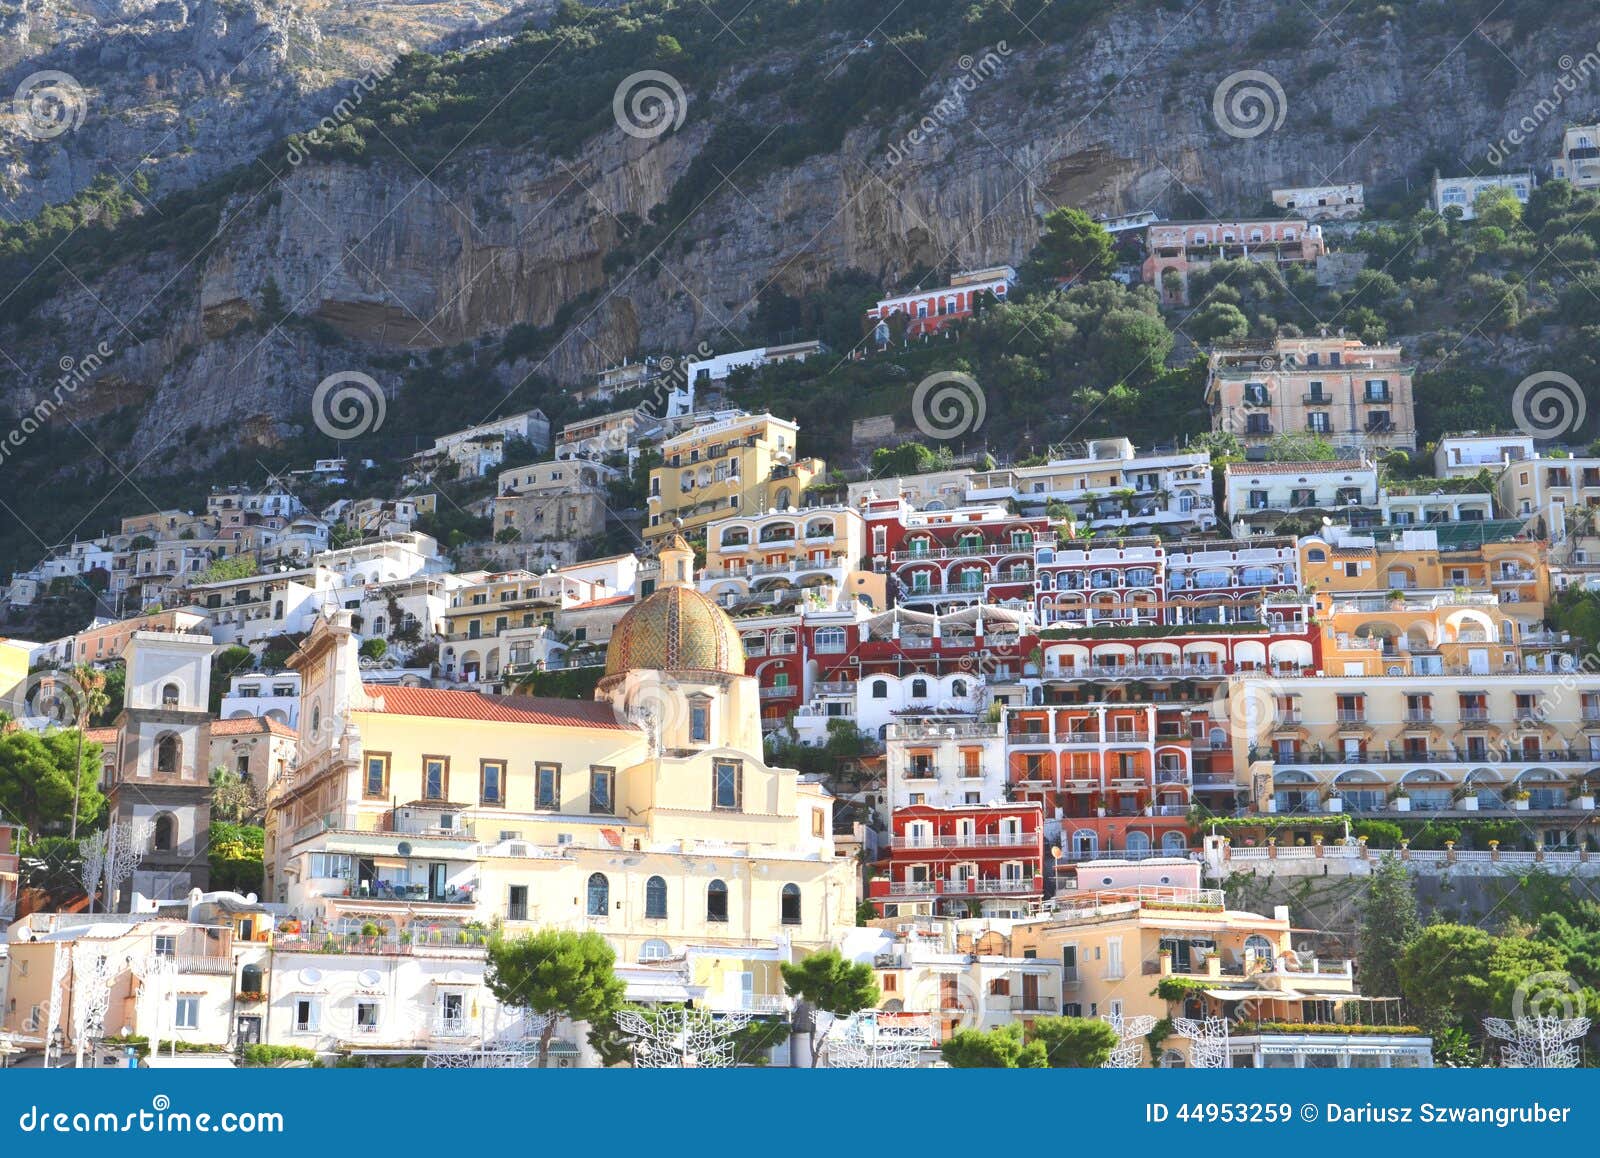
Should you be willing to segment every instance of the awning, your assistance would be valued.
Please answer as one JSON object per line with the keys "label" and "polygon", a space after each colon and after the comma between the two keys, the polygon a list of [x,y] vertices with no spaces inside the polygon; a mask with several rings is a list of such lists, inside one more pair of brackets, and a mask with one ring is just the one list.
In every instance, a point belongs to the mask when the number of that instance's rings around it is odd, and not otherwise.
{"label": "awning", "polygon": [[1239,990],[1227,989],[1207,989],[1202,991],[1208,996],[1221,1001],[1237,1001],[1261,995],[1261,991],[1254,989],[1243,989]]}

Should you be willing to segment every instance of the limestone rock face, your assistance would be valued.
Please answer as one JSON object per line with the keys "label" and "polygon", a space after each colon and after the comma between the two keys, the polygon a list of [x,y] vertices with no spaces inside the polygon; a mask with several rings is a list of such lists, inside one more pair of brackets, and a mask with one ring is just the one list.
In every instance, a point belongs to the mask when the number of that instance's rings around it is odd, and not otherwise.
{"label": "limestone rock face", "polygon": [[[1069,44],[1044,46],[1025,36],[931,80],[909,114],[853,128],[839,150],[784,167],[731,172],[644,265],[621,252],[706,146],[718,116],[765,124],[783,111],[698,100],[680,131],[652,141],[603,132],[570,157],[469,147],[426,176],[399,159],[358,165],[309,161],[233,200],[215,237],[199,253],[152,249],[41,302],[24,323],[0,329],[0,411],[21,409],[54,377],[59,360],[105,340],[115,351],[83,404],[137,407],[135,444],[155,445],[178,429],[214,432],[205,442],[177,440],[153,467],[192,462],[235,441],[267,442],[307,427],[310,393],[326,373],[359,369],[396,391],[405,359],[527,325],[559,331],[547,356],[501,367],[508,389],[532,371],[566,383],[624,357],[734,340],[769,284],[796,295],[823,286],[832,272],[855,267],[892,282],[918,266],[1020,262],[1035,241],[1042,213],[1064,203],[1103,213],[1153,208],[1170,216],[1254,211],[1274,186],[1360,180],[1373,189],[1416,179],[1430,152],[1457,154],[1477,162],[1552,89],[1568,46],[1600,42],[1600,11],[1563,9],[1538,28],[1482,27],[1521,69],[1492,93],[1484,54],[1447,38],[1408,40],[1389,27],[1258,54],[1242,47],[1280,12],[1269,0],[1226,0],[1193,8],[1142,5]],[[4,198],[21,215],[79,190],[105,164],[154,169],[161,189],[196,182],[218,158],[251,156],[270,140],[313,123],[363,47],[349,8],[252,0],[33,0],[0,21],[0,78],[11,84],[77,45],[86,86],[107,115],[91,115],[62,145],[3,139]],[[1223,133],[1211,107],[1219,82],[1244,67],[1270,72],[1284,90],[1283,124],[1250,140]],[[510,5],[402,5],[414,29],[490,21]],[[1562,125],[1552,117],[1509,163],[1546,164]],[[306,325],[270,330],[259,317],[269,285]]]}

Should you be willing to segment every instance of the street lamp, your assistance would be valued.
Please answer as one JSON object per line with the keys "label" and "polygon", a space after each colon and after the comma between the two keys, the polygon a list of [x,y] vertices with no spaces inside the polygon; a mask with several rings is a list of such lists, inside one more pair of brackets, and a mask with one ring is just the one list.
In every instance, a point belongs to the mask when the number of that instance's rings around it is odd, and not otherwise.
{"label": "street lamp", "polygon": [[1053,887],[1052,896],[1058,895],[1061,890],[1060,873],[1061,861],[1063,857],[1063,851],[1060,845],[1053,845],[1049,851],[1054,863],[1053,876]]}
{"label": "street lamp", "polygon": [[[52,1029],[46,1048],[45,1068],[60,1068],[60,1063],[63,1051],[63,1031],[59,1025]],[[52,1053],[57,1064],[52,1067],[51,1060]]]}

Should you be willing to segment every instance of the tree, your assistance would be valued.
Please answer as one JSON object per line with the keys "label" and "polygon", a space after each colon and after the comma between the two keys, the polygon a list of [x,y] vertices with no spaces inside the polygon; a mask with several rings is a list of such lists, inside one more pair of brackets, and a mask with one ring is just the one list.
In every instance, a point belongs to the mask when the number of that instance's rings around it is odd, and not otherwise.
{"label": "tree", "polygon": [[242,554],[215,560],[195,578],[194,583],[200,584],[254,577],[259,571],[259,562],[252,556]]}
{"label": "tree", "polygon": [[[830,1013],[837,1019],[843,1019],[863,1010],[875,1007],[881,995],[870,965],[846,961],[837,950],[829,949],[811,955],[797,964],[784,963],[780,965],[787,994],[805,1001],[815,1009]],[[812,1065],[816,1065],[822,1051],[822,1045],[831,1029],[831,1025],[813,1042]]]}
{"label": "tree", "polygon": [[214,819],[210,828],[208,856],[211,873],[211,888],[218,890],[229,890],[244,893],[261,891],[264,878],[264,829],[258,826],[234,823]]}
{"label": "tree", "polygon": [[211,771],[209,779],[211,791],[211,809],[213,818],[235,824],[245,823],[253,819],[259,819],[263,804],[260,792],[248,777],[236,774],[219,765]]}
{"label": "tree", "polygon": [[376,636],[365,640],[360,645],[359,653],[361,657],[371,660],[382,660],[387,653],[387,644],[384,638]]}
{"label": "tree", "polygon": [[1382,858],[1372,873],[1362,902],[1359,953],[1362,991],[1372,996],[1391,996],[1400,994],[1399,961],[1421,931],[1415,896],[1408,873],[1397,858],[1391,855]]}
{"label": "tree", "polygon": [[1249,333],[1249,323],[1247,317],[1237,306],[1224,302],[1213,301],[1190,316],[1184,327],[1197,343],[1206,344],[1241,340]]}
{"label": "tree", "polygon": [[213,658],[208,700],[210,715],[220,716],[222,696],[227,692],[233,676],[254,670],[256,658],[249,648],[233,645],[224,649]]}
{"label": "tree", "polygon": [[1108,231],[1080,208],[1062,207],[1051,211],[1044,219],[1042,234],[1024,270],[1025,276],[1034,284],[1047,285],[1059,280],[1093,280],[1106,277],[1116,266],[1116,245]]}
{"label": "tree", "polygon": [[61,729],[40,733],[18,730],[0,733],[0,812],[20,822],[29,832],[37,836],[49,829],[66,826],[73,814],[75,799],[79,818],[88,822],[98,818],[106,802],[96,785],[101,764],[101,748],[97,742],[82,743],[78,729]]}
{"label": "tree", "polygon": [[78,688],[81,699],[77,706],[77,774],[74,778],[74,797],[69,837],[76,840],[81,802],[81,786],[83,779],[84,732],[95,715],[104,709],[107,703],[106,678],[103,673],[87,664],[79,664],[72,669],[72,677]]}
{"label": "tree", "polygon": [[1051,1068],[1098,1068],[1104,1065],[1119,1042],[1119,1036],[1111,1025],[1097,1018],[1055,1017],[1035,1020],[1027,1035],[1029,1043],[1043,1046],[1046,1065]]}
{"label": "tree", "polygon": [[526,1008],[546,1017],[539,1039],[539,1068],[546,1068],[558,1017],[592,1024],[612,1019],[621,1006],[626,984],[614,974],[615,953],[605,939],[594,931],[577,932],[549,929],[511,940],[498,938],[490,943],[485,983],[503,1006]]}
{"label": "tree", "polygon": [[881,447],[873,451],[871,462],[871,470],[874,477],[901,477],[933,472],[945,465],[933,451],[920,443],[904,442],[893,448]]}
{"label": "tree", "polygon": [[1475,1027],[1479,1020],[1491,1012],[1494,993],[1489,974],[1496,938],[1473,926],[1443,923],[1425,928],[1405,951],[1397,966],[1401,994],[1417,1013],[1419,1023],[1428,1028],[1458,1025]]}
{"label": "tree", "polygon": [[1292,462],[1329,461],[1337,459],[1337,452],[1331,444],[1317,434],[1285,431],[1273,436],[1267,444],[1266,456],[1269,461]]}
{"label": "tree", "polygon": [[1089,344],[1090,355],[1099,362],[1101,371],[1107,381],[1116,382],[1152,378],[1163,370],[1174,341],[1173,335],[1156,314],[1133,309],[1117,309],[1108,314]]}
{"label": "tree", "polygon": [[1021,1023],[1011,1023],[989,1031],[966,1029],[955,1031],[941,1046],[941,1053],[947,1064],[954,1068],[1048,1068],[1047,1046],[1041,1041],[1024,1042]]}

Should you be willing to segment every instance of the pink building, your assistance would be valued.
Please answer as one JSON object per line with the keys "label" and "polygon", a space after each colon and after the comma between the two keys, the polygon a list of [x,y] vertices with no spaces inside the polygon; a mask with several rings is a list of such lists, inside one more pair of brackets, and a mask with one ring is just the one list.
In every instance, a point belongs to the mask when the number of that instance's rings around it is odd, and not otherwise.
{"label": "pink building", "polygon": [[916,291],[880,300],[866,315],[870,323],[886,322],[894,314],[904,314],[907,318],[906,337],[916,337],[936,332],[950,321],[971,316],[985,293],[1002,302],[1017,279],[1016,270],[1008,265],[958,273],[953,276],[948,286]]}
{"label": "pink building", "polygon": [[1162,222],[1150,225],[1146,237],[1146,259],[1143,266],[1143,282],[1160,288],[1162,300],[1169,305],[1186,303],[1188,275],[1218,261],[1239,259],[1274,263],[1313,262],[1326,252],[1321,227],[1299,218],[1261,220]]}

